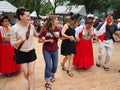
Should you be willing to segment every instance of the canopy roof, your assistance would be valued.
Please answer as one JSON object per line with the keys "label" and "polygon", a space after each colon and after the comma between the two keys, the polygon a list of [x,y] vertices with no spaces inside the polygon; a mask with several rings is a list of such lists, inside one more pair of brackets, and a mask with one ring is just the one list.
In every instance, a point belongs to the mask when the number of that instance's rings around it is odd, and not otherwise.
{"label": "canopy roof", "polygon": [[15,13],[17,9],[17,8],[7,1],[6,0],[4,1],[0,1],[0,10],[1,14],[3,12],[10,12]]}
{"label": "canopy roof", "polygon": [[85,5],[81,5],[77,6],[60,6],[56,7],[55,12],[57,14],[68,14],[69,12],[73,12],[75,14],[79,14],[85,16],[86,16],[86,12]]}

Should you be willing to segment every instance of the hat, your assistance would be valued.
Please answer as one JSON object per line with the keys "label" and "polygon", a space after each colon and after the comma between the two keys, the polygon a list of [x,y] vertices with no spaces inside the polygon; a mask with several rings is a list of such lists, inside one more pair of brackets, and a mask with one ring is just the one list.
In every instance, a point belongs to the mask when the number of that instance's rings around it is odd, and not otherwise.
{"label": "hat", "polygon": [[94,18],[94,14],[89,14],[88,13],[87,18],[92,17],[90,18]]}

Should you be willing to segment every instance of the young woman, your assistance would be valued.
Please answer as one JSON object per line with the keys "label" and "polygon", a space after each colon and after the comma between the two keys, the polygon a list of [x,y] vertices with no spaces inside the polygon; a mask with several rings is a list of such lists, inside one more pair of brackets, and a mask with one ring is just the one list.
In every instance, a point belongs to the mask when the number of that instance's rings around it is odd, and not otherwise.
{"label": "young woman", "polygon": [[[78,16],[73,14],[70,18],[70,21],[64,25],[62,31],[62,35],[65,39],[62,41],[61,48],[61,54],[65,56],[62,63],[61,64],[63,70],[68,72],[67,73],[67,74],[72,77],[73,75],[73,73],[71,71],[71,66],[74,55],[76,51],[75,48],[75,29],[74,28],[78,18]],[[65,64],[67,60],[69,60],[68,63],[68,67],[66,70]]]}
{"label": "young woman", "polygon": [[48,20],[47,20],[42,28],[42,29],[39,35],[39,42],[42,43],[43,43],[43,54],[45,62],[45,75],[46,85],[45,83],[46,90],[51,90],[51,86],[50,81],[53,82],[55,81],[55,74],[57,69],[58,63],[58,45],[57,43],[60,36],[61,38],[61,30],[57,27],[58,25],[58,20],[56,16],[52,15],[53,16],[49,16]]}
{"label": "young woman", "polygon": [[[16,12],[16,15],[19,20],[19,22],[14,25],[11,29],[11,35],[10,37],[12,46],[16,49],[18,49],[18,48],[23,41],[24,43],[17,54],[16,55],[16,62],[21,66],[24,76],[28,82],[28,89],[31,90],[35,90],[35,71],[34,73],[35,65],[36,55],[34,47],[33,36],[37,37],[37,34],[35,30],[34,26],[29,23],[30,17],[30,15],[29,10],[23,7],[19,8],[18,8]],[[29,30],[30,32],[28,36],[29,36],[27,39],[26,33],[28,30],[30,24],[30,30]]]}
{"label": "young woman", "polygon": [[14,59],[13,58],[14,53],[14,49],[10,44],[10,25],[9,18],[6,16],[2,16],[0,20],[0,73],[4,74],[8,76],[12,75],[13,73],[19,71],[20,70],[20,66],[17,64],[16,63]]}
{"label": "young woman", "polygon": [[92,40],[91,40],[93,36],[94,33],[93,32],[92,25],[93,27],[93,20],[92,18],[88,18],[85,20],[85,24],[82,25],[76,28],[76,37],[77,41],[76,46],[76,54],[74,55],[73,64],[75,66],[79,68],[82,68],[87,69],[94,65],[93,50],[92,44]]}

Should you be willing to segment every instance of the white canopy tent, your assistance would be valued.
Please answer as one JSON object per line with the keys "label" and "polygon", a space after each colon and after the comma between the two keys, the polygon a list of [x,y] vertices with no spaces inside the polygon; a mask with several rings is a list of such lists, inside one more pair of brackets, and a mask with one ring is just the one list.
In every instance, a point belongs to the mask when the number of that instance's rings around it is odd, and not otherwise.
{"label": "white canopy tent", "polygon": [[0,12],[2,15],[2,12],[10,12],[15,13],[17,9],[17,8],[7,1],[6,0],[4,1],[0,1]]}
{"label": "white canopy tent", "polygon": [[34,11],[29,15],[32,17],[37,17],[37,15],[36,11]]}
{"label": "white canopy tent", "polygon": [[60,6],[56,7],[55,12],[55,14],[68,14],[69,12],[73,12],[75,14],[79,14],[83,16],[86,16],[86,12],[85,5],[81,5],[77,6]]}
{"label": "white canopy tent", "polygon": [[[37,18],[37,14],[35,10],[29,15],[32,17]],[[39,17],[43,18],[41,19],[46,19],[48,17],[46,16],[39,15]]]}

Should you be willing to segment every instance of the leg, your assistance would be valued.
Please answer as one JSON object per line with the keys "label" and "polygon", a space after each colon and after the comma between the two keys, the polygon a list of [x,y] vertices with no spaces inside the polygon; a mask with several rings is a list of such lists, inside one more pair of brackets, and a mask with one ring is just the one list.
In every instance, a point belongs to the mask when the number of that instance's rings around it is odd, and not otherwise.
{"label": "leg", "polygon": [[68,59],[68,56],[65,56],[62,63],[61,62],[62,70],[65,71],[66,71],[66,69],[65,64]]}
{"label": "leg", "polygon": [[55,80],[55,76],[54,75],[56,72],[58,64],[58,50],[52,53],[52,69],[51,78],[51,82],[54,82]]}
{"label": "leg", "polygon": [[68,68],[67,70],[66,70],[69,76],[72,77],[73,75],[73,73],[71,71],[72,63],[74,55],[75,54],[70,54],[72,55],[69,55]]}
{"label": "leg", "polygon": [[52,73],[55,73],[57,69],[58,63],[58,50],[56,51],[52,54]]}
{"label": "leg", "polygon": [[23,74],[27,81],[28,79],[29,74],[28,71],[28,64],[26,63],[22,64],[20,64],[21,68],[23,72]]}
{"label": "leg", "polygon": [[30,90],[35,90],[35,61],[28,63],[28,68],[29,76],[28,81],[30,85]]}
{"label": "leg", "polygon": [[100,65],[102,58],[104,54],[104,50],[105,46],[103,41],[102,43],[99,44],[99,49],[98,60],[96,60],[96,66],[99,67],[100,67]]}
{"label": "leg", "polygon": [[69,57],[68,66],[68,70],[71,70],[73,58],[74,56],[74,54],[70,54]]}
{"label": "leg", "polygon": [[51,53],[45,50],[44,49],[43,54],[46,66],[45,67],[45,78],[46,82],[45,86],[47,90],[51,90],[50,80],[51,74]]}
{"label": "leg", "polygon": [[64,57],[62,64],[65,65],[65,64],[68,59],[68,55]]}
{"label": "leg", "polygon": [[110,43],[110,45],[106,46],[106,59],[104,65],[105,68],[109,68],[110,60],[112,54],[113,48],[113,44]]}

